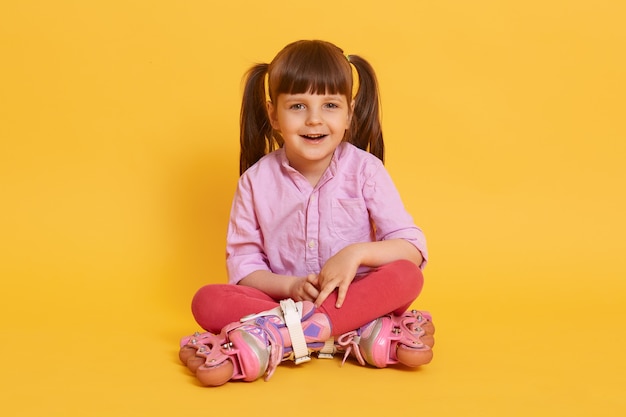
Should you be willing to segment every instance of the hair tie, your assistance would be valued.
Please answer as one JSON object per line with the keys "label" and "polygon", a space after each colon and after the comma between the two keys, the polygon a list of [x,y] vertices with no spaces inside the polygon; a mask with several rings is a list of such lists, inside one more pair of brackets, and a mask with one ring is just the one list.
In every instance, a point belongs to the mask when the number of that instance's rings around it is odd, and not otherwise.
{"label": "hair tie", "polygon": [[350,98],[354,99],[356,96],[358,92],[359,88],[359,75],[358,70],[354,64],[350,61],[350,55],[346,54],[345,55],[345,56],[349,64],[351,69],[352,79],[353,80],[352,87],[352,97]]}

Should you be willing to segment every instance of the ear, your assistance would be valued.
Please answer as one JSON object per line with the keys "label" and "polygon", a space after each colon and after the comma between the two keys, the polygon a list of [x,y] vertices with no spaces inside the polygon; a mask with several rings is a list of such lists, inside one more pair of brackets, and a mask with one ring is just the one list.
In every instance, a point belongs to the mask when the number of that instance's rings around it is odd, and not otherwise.
{"label": "ear", "polygon": [[350,126],[353,115],[354,114],[355,102],[353,99],[350,104],[350,109],[348,113],[347,119],[347,123],[349,127]]}
{"label": "ear", "polygon": [[278,123],[277,114],[276,108],[272,102],[268,100],[266,103],[267,112],[270,123],[273,129],[277,131],[280,131]]}

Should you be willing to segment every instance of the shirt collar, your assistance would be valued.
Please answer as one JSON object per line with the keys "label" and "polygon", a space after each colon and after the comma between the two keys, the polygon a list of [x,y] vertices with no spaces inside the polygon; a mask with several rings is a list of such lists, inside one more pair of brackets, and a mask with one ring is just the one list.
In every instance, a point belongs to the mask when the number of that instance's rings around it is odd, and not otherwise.
{"label": "shirt collar", "polygon": [[[317,186],[318,187],[335,176],[339,166],[339,162],[346,148],[349,144],[342,141],[336,149],[331,159],[329,166],[320,179]],[[290,165],[285,152],[284,148],[279,148],[276,152],[283,171],[287,175],[298,185],[298,178],[302,178],[301,174]]]}

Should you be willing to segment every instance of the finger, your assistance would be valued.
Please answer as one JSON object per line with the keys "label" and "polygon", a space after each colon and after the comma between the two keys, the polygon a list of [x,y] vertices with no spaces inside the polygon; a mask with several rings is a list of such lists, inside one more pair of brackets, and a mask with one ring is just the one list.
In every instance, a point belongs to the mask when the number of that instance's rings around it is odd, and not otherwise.
{"label": "finger", "polygon": [[318,276],[315,274],[309,274],[307,277],[307,282],[311,283],[314,287],[318,288],[319,284]]}
{"label": "finger", "polygon": [[327,287],[320,291],[320,292],[314,303],[316,307],[319,307],[327,298],[334,289],[335,288],[331,288]]}
{"label": "finger", "polygon": [[316,300],[319,295],[319,292],[316,287],[312,284],[311,283],[307,283],[305,287],[305,290],[307,294],[310,298],[310,301]]}
{"label": "finger", "polygon": [[336,308],[341,308],[345,299],[347,292],[347,287],[342,286],[338,286],[338,293],[336,303]]}

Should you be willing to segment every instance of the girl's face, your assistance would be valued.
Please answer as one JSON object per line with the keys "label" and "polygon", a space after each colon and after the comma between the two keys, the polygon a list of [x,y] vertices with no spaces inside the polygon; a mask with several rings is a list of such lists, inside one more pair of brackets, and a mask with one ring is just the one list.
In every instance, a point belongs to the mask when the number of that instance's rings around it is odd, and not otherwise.
{"label": "girl's face", "polygon": [[305,175],[316,170],[320,176],[328,166],[335,150],[342,141],[346,130],[350,124],[354,102],[348,102],[345,96],[337,94],[318,94],[304,93],[302,94],[280,94],[277,98],[275,103],[268,102],[268,111],[272,127],[281,133],[284,141],[285,152],[291,166]]}

